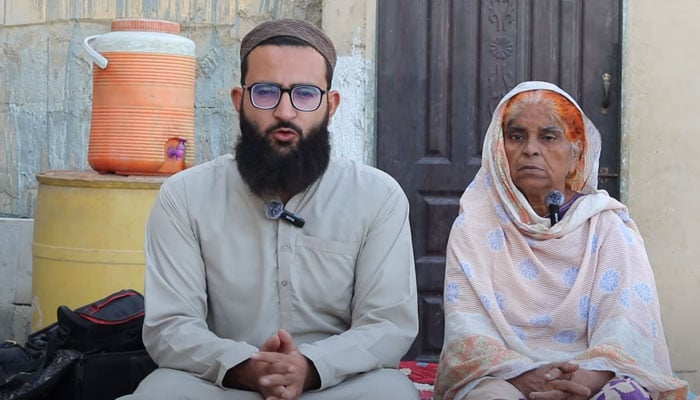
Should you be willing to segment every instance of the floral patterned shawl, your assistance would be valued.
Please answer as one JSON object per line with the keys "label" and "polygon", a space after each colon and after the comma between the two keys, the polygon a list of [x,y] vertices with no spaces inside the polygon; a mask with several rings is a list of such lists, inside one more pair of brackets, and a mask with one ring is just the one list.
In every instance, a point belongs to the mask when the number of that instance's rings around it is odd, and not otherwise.
{"label": "floral patterned shawl", "polygon": [[545,82],[524,82],[508,93],[496,108],[484,142],[482,167],[460,200],[460,213],[453,225],[448,244],[444,295],[446,332],[436,384],[436,399],[460,399],[486,377],[509,379],[550,362],[571,361],[585,369],[614,371],[618,376],[632,377],[649,391],[654,399],[686,399],[687,383],[673,377],[663,330],[654,278],[641,237],[625,206],[597,188],[597,174],[601,143],[599,132],[582,112],[586,134],[584,160],[577,171],[582,178],[578,190],[585,194],[577,199],[559,223],[551,227],[548,219],[538,216],[511,180],[503,143],[502,116],[505,103],[517,93],[535,89],[548,89],[564,95],[575,105],[575,100],[556,86]]}

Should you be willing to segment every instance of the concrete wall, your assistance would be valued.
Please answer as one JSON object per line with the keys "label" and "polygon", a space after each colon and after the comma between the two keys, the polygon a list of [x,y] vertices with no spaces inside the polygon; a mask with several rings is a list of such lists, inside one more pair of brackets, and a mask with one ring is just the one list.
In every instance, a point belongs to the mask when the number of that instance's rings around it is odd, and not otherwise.
{"label": "concrete wall", "polygon": [[[372,164],[375,160],[374,107],[375,0],[238,0],[234,1],[156,0],[81,0],[0,0],[0,39],[3,49],[0,65],[0,216],[23,217],[0,219],[0,330],[0,338],[21,337],[28,327],[29,279],[31,272],[31,219],[36,189],[35,172],[52,169],[86,169],[91,99],[91,64],[80,44],[85,36],[108,32],[110,21],[116,18],[137,17],[169,19],[182,24],[182,34],[195,41],[198,61],[196,101],[197,159],[198,163],[231,150],[238,127],[227,92],[238,82],[238,47],[241,36],[260,21],[272,18],[291,17],[308,19],[327,30],[340,52],[334,85],[344,96],[332,125],[334,153]],[[699,231],[694,228],[699,221],[692,203],[698,194],[694,184],[700,171],[695,149],[700,148],[700,135],[693,134],[694,116],[700,114],[700,104],[695,99],[700,87],[695,67],[700,59],[692,44],[700,32],[694,16],[700,11],[700,4],[693,0],[625,0],[623,44],[623,197],[643,233],[656,274],[665,328],[674,368],[696,391],[700,389],[700,350],[696,336],[700,327],[696,303],[700,303]]]}
{"label": "concrete wall", "polygon": [[33,229],[32,219],[0,218],[0,269],[0,318],[0,340],[10,338],[17,338],[23,340],[29,332],[31,293],[31,271],[32,257],[31,248]]}
{"label": "concrete wall", "polygon": [[700,29],[696,16],[700,10],[700,4],[695,0],[658,1],[654,0],[627,0],[626,6],[623,63],[623,156],[625,180],[627,184],[626,202],[645,239],[650,260],[654,268],[662,309],[662,318],[674,368],[682,378],[688,380],[696,392],[700,390],[700,314],[698,306],[700,298],[700,231],[697,227],[700,220],[695,204],[700,193],[697,184],[700,174],[700,162],[698,155],[700,136],[695,130],[700,109],[697,99],[700,92],[700,78],[697,71],[700,56],[696,50]]}

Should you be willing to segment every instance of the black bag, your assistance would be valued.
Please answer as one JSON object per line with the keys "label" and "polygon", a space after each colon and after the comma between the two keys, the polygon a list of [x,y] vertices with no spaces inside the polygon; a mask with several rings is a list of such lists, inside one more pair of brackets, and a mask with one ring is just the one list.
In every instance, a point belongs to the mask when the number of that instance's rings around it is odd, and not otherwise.
{"label": "black bag", "polygon": [[74,310],[66,306],[59,306],[57,312],[57,324],[67,331],[67,340],[64,346],[86,353],[91,353],[103,351],[114,352],[138,350],[144,348],[141,335],[144,318],[144,299],[141,294],[133,290],[121,290],[91,304],[86,305]]}
{"label": "black bag", "polygon": [[25,348],[14,341],[8,340],[0,344],[0,386],[11,384],[12,385],[18,385],[32,378],[32,373],[41,367],[41,354],[36,354],[30,349]]}
{"label": "black bag", "polygon": [[142,379],[157,367],[145,350],[122,352],[103,352],[84,355],[75,363],[71,365],[68,371],[60,380],[52,391],[51,400],[113,400],[121,396],[133,393]]}
{"label": "black bag", "polygon": [[[144,314],[144,300],[141,294],[133,290],[121,290],[95,302],[73,310],[65,306],[60,306],[57,311],[57,322],[29,336],[24,347],[10,343],[0,347],[0,400],[31,400],[52,398],[101,400],[110,399],[132,392],[140,380],[157,367],[145,351],[141,337]],[[58,397],[67,392],[70,397]]]}

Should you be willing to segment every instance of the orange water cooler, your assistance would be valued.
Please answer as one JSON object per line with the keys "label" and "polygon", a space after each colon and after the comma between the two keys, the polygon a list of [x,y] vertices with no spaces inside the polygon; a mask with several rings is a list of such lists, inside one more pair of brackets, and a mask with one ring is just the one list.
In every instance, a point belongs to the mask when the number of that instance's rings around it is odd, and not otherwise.
{"label": "orange water cooler", "polygon": [[93,169],[102,173],[114,173],[124,175],[170,175],[194,165],[194,115],[196,58],[194,42],[179,35],[180,25],[173,22],[143,19],[113,20],[110,33],[86,37],[82,45],[94,61],[93,74],[93,101],[88,154],[88,162]]}

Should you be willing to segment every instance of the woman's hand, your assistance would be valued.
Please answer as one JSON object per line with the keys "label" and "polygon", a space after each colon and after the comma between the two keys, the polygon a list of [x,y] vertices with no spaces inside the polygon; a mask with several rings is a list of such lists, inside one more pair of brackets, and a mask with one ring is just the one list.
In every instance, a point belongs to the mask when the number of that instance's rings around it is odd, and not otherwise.
{"label": "woman's hand", "polygon": [[[556,389],[548,391],[532,392],[529,397],[532,400],[558,400],[562,399],[571,400],[586,400],[593,394],[598,392],[608,381],[614,378],[614,373],[607,371],[595,371],[582,369],[578,369],[572,373],[569,379],[574,385],[586,387],[591,392],[588,394],[576,391],[571,391],[569,386],[565,385],[557,385]],[[552,375],[552,380],[558,379]]]}
{"label": "woman's hand", "polygon": [[[562,363],[551,363],[539,368],[524,373],[507,381],[513,385],[527,398],[541,400],[558,400],[569,399],[571,395],[589,397],[591,392],[586,386],[573,382],[573,375],[578,369],[578,365],[566,362]],[[531,396],[535,393],[535,397]]]}

